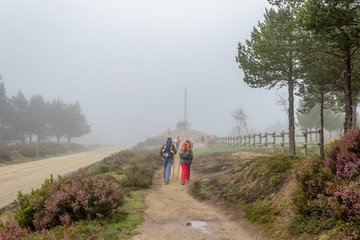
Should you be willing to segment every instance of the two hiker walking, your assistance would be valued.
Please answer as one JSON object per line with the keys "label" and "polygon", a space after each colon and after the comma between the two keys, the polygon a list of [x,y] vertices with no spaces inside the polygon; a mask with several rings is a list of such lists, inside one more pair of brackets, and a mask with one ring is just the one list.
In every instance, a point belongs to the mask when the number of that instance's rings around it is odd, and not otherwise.
{"label": "two hiker walking", "polygon": [[179,152],[177,152],[177,148],[173,143],[171,138],[167,138],[166,142],[161,146],[160,151],[160,156],[162,157],[163,167],[163,177],[166,184],[169,184],[169,179],[171,171],[171,168],[174,162],[174,156],[178,153],[180,158],[179,169],[181,164],[182,171],[181,178],[181,182],[184,186],[186,180],[189,181],[190,177],[190,169],[193,157],[193,152],[191,147],[190,146],[190,141],[188,140],[183,143],[181,148],[180,148]]}

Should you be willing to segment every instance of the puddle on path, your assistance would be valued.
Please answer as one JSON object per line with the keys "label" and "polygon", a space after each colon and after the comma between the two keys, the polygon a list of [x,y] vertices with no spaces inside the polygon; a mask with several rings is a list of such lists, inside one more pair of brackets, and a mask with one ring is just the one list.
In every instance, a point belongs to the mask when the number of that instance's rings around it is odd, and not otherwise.
{"label": "puddle on path", "polygon": [[207,223],[203,221],[190,221],[191,225],[191,227],[201,230],[204,233],[212,233],[208,231],[205,228],[206,225],[207,227]]}

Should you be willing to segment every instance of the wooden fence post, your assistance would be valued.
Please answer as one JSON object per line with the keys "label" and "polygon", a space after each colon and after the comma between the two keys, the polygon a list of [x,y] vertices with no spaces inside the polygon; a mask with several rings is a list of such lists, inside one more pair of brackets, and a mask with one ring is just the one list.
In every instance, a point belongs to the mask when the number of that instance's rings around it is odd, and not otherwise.
{"label": "wooden fence post", "polygon": [[307,156],[308,150],[307,152],[308,148],[307,150],[308,136],[307,129],[305,129],[304,133],[303,131],[304,137],[304,155]]}
{"label": "wooden fence post", "polygon": [[253,146],[255,149],[256,143],[255,136],[256,136],[254,132],[253,137],[254,143],[253,141]]}
{"label": "wooden fence post", "polygon": [[268,152],[268,134],[269,133],[265,132],[265,142],[266,152]]}
{"label": "wooden fence post", "polygon": [[262,146],[262,135],[260,132],[259,136],[259,140],[260,152],[262,148],[261,144]]}
{"label": "wooden fence post", "polygon": [[273,140],[273,150],[275,154],[276,142],[276,132],[273,132],[273,136],[272,134]]}

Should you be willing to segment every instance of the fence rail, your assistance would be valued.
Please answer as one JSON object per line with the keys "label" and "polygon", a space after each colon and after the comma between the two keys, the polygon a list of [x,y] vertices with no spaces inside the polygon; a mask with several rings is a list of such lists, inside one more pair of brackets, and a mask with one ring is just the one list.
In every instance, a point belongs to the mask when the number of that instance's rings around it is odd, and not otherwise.
{"label": "fence rail", "polygon": [[[289,133],[283,131],[279,133],[274,132],[270,133],[267,132],[263,134],[262,133],[258,134],[252,134],[234,137],[221,137],[217,138],[217,144],[221,146],[236,146],[248,148],[249,150],[252,148],[259,148],[260,150],[264,149],[268,152],[271,148],[275,153],[275,149],[280,147],[282,153],[285,153],[285,147],[289,145],[288,141],[288,137],[286,137]],[[308,146],[318,146],[320,152],[320,142],[309,142],[309,136],[312,134],[319,134],[321,130],[312,131],[308,131],[304,130],[301,135],[300,133],[295,135],[296,138],[303,138],[304,140],[296,143],[297,145],[301,145],[303,149],[305,157],[308,154]]]}

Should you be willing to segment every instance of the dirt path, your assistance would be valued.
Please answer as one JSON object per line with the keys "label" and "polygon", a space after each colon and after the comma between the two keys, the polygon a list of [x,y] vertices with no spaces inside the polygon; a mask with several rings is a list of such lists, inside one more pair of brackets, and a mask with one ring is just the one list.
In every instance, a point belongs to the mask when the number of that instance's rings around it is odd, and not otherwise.
{"label": "dirt path", "polygon": [[59,175],[64,175],[85,167],[97,162],[115,152],[121,151],[128,147],[116,146],[118,147],[111,146],[113,147],[105,147],[93,150],[69,155],[45,159],[37,161],[0,167],[0,209],[6,206],[16,199],[18,191],[22,191],[24,194],[30,192],[32,188],[39,188],[45,179],[49,178],[52,173],[55,179]]}
{"label": "dirt path", "polygon": [[[178,167],[178,159],[175,160],[175,179],[170,175],[170,185],[165,185],[162,175],[162,171],[157,172],[155,178],[153,186],[146,194],[145,203],[147,207],[145,211],[145,220],[143,224],[139,226],[138,230],[141,234],[137,235],[134,240],[167,240],[171,239],[188,240],[192,239],[201,240],[259,240],[260,238],[254,236],[240,223],[232,221],[220,211],[212,206],[194,199],[188,192],[190,185],[180,185],[181,168],[178,180],[176,178]],[[196,179],[196,174],[192,171],[191,180]]]}

